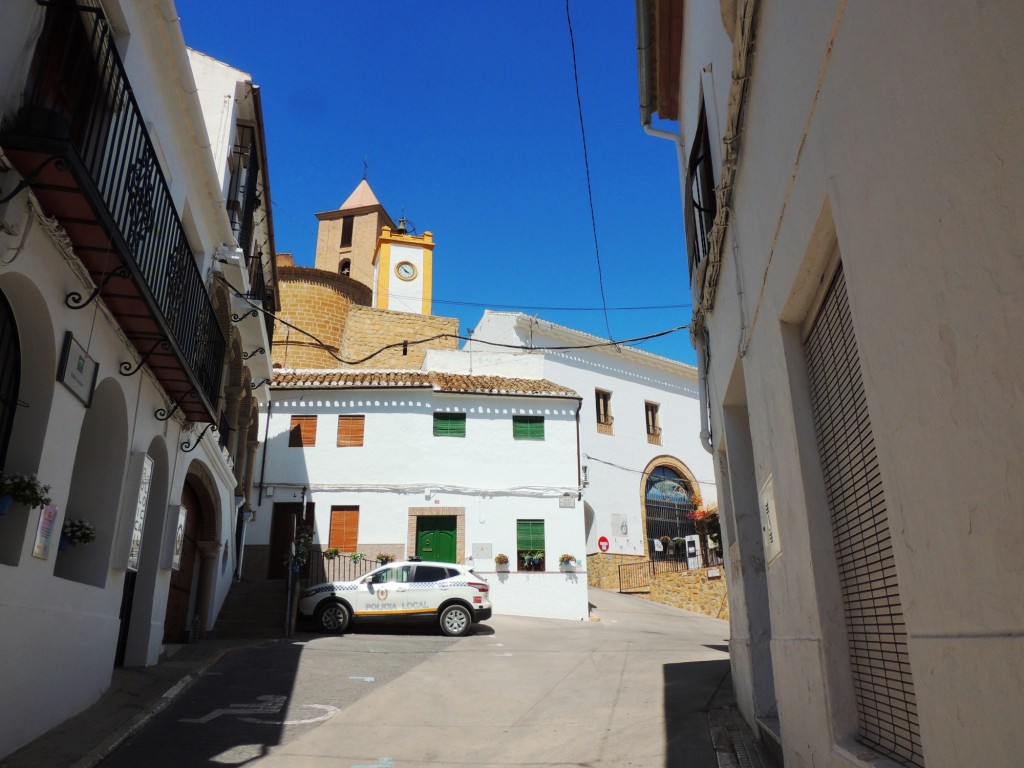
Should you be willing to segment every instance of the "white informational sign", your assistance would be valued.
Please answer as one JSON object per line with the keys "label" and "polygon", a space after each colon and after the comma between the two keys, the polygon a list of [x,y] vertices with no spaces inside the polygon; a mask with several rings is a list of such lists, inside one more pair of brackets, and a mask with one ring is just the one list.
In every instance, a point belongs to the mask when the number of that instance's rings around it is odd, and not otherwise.
{"label": "white informational sign", "polygon": [[628,536],[628,523],[627,516],[622,513],[611,513],[610,518],[611,529],[612,535],[619,536]]}
{"label": "white informational sign", "polygon": [[187,510],[183,505],[179,509],[179,516],[175,535],[172,565],[172,570],[180,570],[182,558],[184,538],[184,533],[187,517]]}
{"label": "white informational sign", "polygon": [[762,529],[762,537],[765,554],[766,563],[770,563],[781,554],[781,543],[778,536],[778,527],[773,484],[773,476],[769,475],[760,492],[759,497],[760,517]]}
{"label": "white informational sign", "polygon": [[490,559],[492,556],[492,543],[474,543],[472,546],[472,557],[475,559]]}
{"label": "white informational sign", "polygon": [[[47,560],[51,549],[52,541],[55,533],[56,521],[59,516],[59,509],[57,505],[51,504],[41,509],[32,554],[36,558]],[[60,536],[60,531],[56,530],[56,535]]]}
{"label": "white informational sign", "polygon": [[90,358],[83,347],[74,338],[70,331],[66,332],[57,379],[66,386],[88,407],[90,407],[98,371],[98,364]]}
{"label": "white informational sign", "polygon": [[570,508],[570,509],[575,507],[576,499],[572,494],[566,493],[559,497],[559,508]]}
{"label": "white informational sign", "polygon": [[153,461],[150,456],[145,455],[143,459],[140,484],[132,529],[127,568],[132,571],[137,571],[139,567],[139,561],[141,550],[143,531],[151,484]]}

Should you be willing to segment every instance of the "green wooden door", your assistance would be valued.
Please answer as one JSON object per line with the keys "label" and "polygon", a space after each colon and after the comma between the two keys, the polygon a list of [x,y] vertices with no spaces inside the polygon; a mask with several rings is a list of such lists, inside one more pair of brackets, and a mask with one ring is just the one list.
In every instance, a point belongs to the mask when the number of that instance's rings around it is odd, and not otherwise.
{"label": "green wooden door", "polygon": [[457,562],[456,516],[439,516],[437,517],[417,517],[417,543],[416,552],[418,556],[425,560],[431,560],[445,562]]}

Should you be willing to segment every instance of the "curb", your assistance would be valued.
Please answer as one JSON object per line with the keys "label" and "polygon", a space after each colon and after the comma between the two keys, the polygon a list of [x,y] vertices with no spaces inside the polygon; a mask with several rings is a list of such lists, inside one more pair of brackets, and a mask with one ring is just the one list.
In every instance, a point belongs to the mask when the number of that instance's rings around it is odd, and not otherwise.
{"label": "curb", "polygon": [[278,639],[223,649],[198,665],[197,668],[187,674],[124,726],[106,738],[96,747],[70,766],[70,768],[94,768],[125,742],[137,733],[191,687],[210,669],[231,653],[242,650],[247,650],[278,641]]}

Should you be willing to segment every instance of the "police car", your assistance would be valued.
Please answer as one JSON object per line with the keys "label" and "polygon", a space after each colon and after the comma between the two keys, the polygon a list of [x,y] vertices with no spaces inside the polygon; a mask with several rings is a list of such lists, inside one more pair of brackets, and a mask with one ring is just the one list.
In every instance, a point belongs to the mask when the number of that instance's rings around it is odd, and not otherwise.
{"label": "police car", "polygon": [[352,621],[368,620],[379,621],[420,619],[437,621],[442,632],[449,636],[464,636],[474,623],[490,619],[492,612],[487,582],[467,567],[451,563],[420,561],[406,561],[384,565],[353,581],[318,584],[304,591],[299,603],[299,613],[314,620],[318,628],[326,632],[344,633]]}

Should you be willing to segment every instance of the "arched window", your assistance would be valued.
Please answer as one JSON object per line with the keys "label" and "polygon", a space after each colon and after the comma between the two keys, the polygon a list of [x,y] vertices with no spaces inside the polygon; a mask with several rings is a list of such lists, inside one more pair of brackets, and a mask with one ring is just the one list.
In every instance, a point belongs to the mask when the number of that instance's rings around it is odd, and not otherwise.
{"label": "arched window", "polygon": [[0,469],[4,468],[18,400],[21,371],[20,366],[21,361],[19,335],[13,312],[3,293],[0,293]]}
{"label": "arched window", "polygon": [[342,259],[339,265],[339,273],[342,275],[347,277],[350,276],[351,268],[351,260],[346,258],[347,259]]}
{"label": "arched window", "polygon": [[[646,533],[651,559],[663,559],[675,556],[676,551],[683,551],[674,540],[697,533],[696,523],[690,516],[696,509],[691,486],[676,470],[666,466],[657,466],[650,472],[645,489]],[[661,542],[659,546],[655,541]]]}

